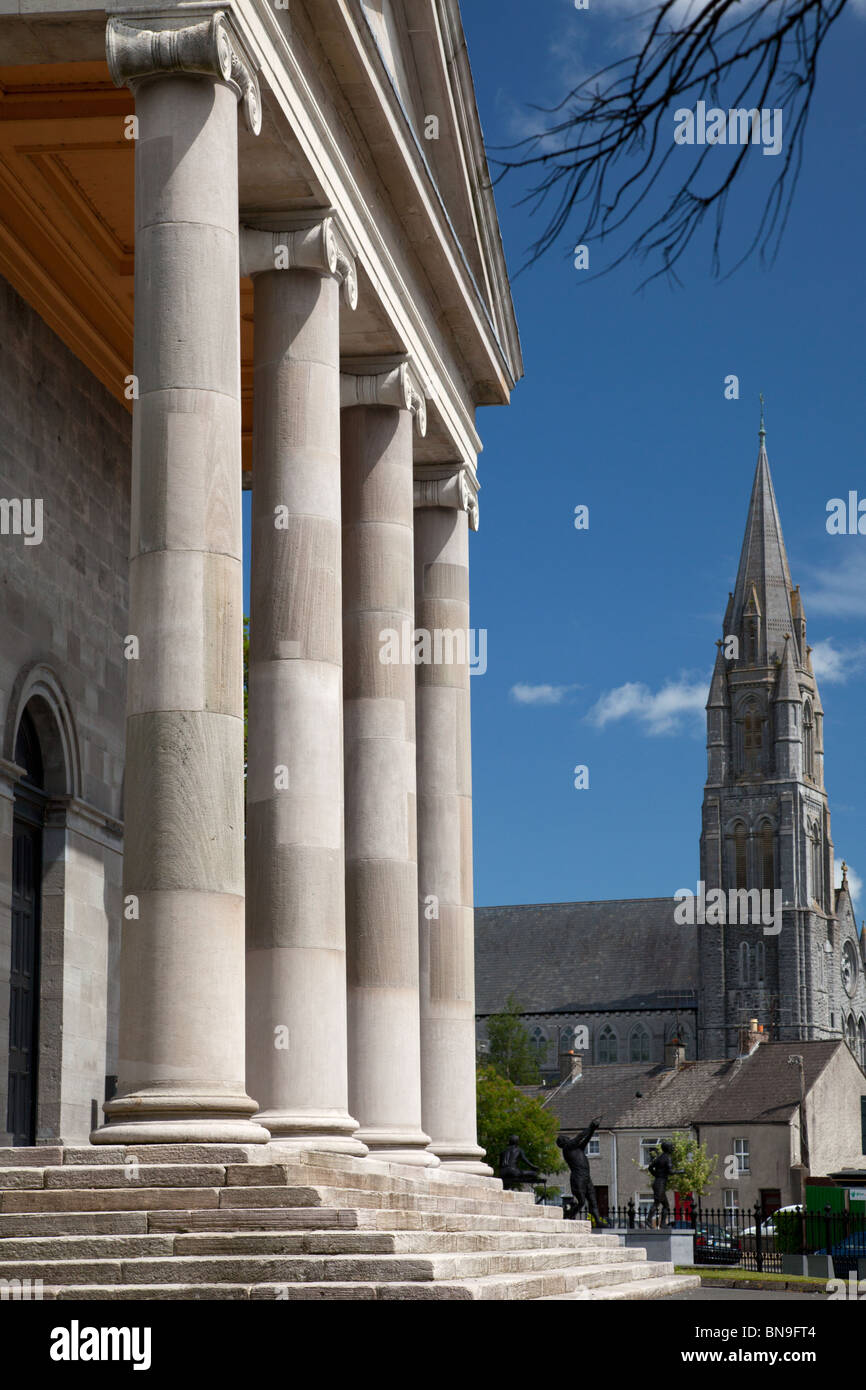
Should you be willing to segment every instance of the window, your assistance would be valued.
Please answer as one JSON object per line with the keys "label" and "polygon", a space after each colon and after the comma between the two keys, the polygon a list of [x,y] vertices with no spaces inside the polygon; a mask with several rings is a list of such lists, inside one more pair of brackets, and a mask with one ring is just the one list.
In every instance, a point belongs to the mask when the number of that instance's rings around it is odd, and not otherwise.
{"label": "window", "polygon": [[740,982],[741,986],[748,986],[751,978],[751,955],[749,945],[745,942],[741,942],[739,949],[739,968]]}
{"label": "window", "polygon": [[765,971],[766,955],[764,942],[760,940],[755,947],[754,952],[754,980],[756,984],[763,985],[765,981]]}
{"label": "window", "polygon": [[857,1034],[855,1022],[853,1014],[850,1014],[848,1020],[846,1032],[846,1040],[851,1051],[856,1057],[857,1049]]}
{"label": "window", "polygon": [[858,1031],[858,1059],[861,1067],[866,1071],[866,1020],[862,1015],[859,1020]]}
{"label": "window", "polygon": [[811,703],[807,700],[804,707],[803,722],[803,744],[804,774],[809,780],[814,780],[814,724]]}
{"label": "window", "polygon": [[763,734],[763,721],[759,711],[753,704],[747,708],[744,718],[743,738],[744,758],[744,770],[747,775],[760,771],[762,762]]}
{"label": "window", "polygon": [[600,1156],[601,1150],[599,1137],[593,1137],[589,1142],[587,1146],[586,1151],[588,1157],[596,1157]]}
{"label": "window", "polygon": [[641,1026],[633,1030],[629,1043],[629,1061],[634,1062],[650,1061],[650,1036],[646,1029]]}
{"label": "window", "polygon": [[773,827],[768,823],[764,823],[761,828],[759,839],[759,847],[761,867],[761,879],[762,889],[771,890],[775,888],[775,837]]}
{"label": "window", "polygon": [[548,1042],[544,1030],[537,1024],[530,1034],[530,1041],[532,1046],[536,1053],[536,1057],[539,1065],[543,1065],[547,1058],[548,1048]]}
{"label": "window", "polygon": [[821,830],[816,822],[812,828],[812,886],[813,898],[820,903],[823,899],[823,859],[821,837]]}
{"label": "window", "polygon": [[640,1166],[646,1168],[654,1155],[655,1151],[659,1149],[661,1142],[661,1138],[642,1138],[640,1141]]}
{"label": "window", "polygon": [[723,1189],[723,1202],[726,1220],[732,1222],[739,1210],[739,1195],[737,1189]]}
{"label": "window", "polygon": [[734,888],[739,889],[746,889],[748,872],[747,863],[747,834],[745,825],[741,823],[736,826],[734,833]]}
{"label": "window", "polygon": [[599,1034],[598,1055],[599,1063],[616,1063],[618,1059],[618,1041],[616,1032],[607,1024]]}
{"label": "window", "polygon": [[737,1164],[738,1176],[750,1173],[750,1161],[749,1140],[740,1138],[741,1139],[734,1138],[733,1151]]}
{"label": "window", "polygon": [[575,1029],[571,1026],[568,1026],[560,1030],[559,1050],[560,1054],[571,1052],[574,1048]]}

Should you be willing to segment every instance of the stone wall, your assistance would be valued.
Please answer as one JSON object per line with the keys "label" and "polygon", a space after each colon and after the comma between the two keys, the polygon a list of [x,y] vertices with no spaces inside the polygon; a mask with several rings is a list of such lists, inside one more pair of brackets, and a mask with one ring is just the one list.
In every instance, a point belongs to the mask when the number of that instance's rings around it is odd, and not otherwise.
{"label": "stone wall", "polygon": [[131,418],[7,283],[0,278],[0,499],[42,499],[42,543],[26,545],[23,534],[0,534],[0,748],[3,817],[0,821],[0,1143],[6,1122],[11,841],[14,739],[21,708],[30,696],[47,767],[46,786],[50,796],[45,837],[41,982],[38,1139],[85,1139],[104,1093],[105,1077],[116,1069],[116,1011],[116,991],[106,984],[121,919],[121,819],[126,675],[122,640],[126,632]]}

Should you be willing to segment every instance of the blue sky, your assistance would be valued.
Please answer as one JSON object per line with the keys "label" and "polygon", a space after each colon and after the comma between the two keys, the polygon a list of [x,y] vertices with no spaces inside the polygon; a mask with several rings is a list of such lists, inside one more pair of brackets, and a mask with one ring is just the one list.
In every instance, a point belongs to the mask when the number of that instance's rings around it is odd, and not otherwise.
{"label": "blue sky", "polygon": [[[857,489],[866,498],[863,229],[866,219],[862,77],[866,13],[844,15],[825,48],[797,197],[779,258],[769,270],[752,261],[727,281],[713,281],[706,237],[683,264],[681,291],[658,282],[638,294],[642,271],[631,265],[590,284],[572,266],[573,235],[513,284],[527,373],[507,408],[481,409],[481,527],[471,540],[473,627],[488,629],[487,672],[472,679],[476,902],[491,904],[669,895],[696,882],[702,792],[706,766],[703,705],[728,591],[733,586],[757,452],[758,392],[765,392],[768,449],[794,582],[801,585],[812,643],[823,658],[826,770],[836,854],[866,878],[863,687],[866,664],[866,536],[829,537],[825,528],[827,499]],[[576,78],[631,50],[644,0],[591,0],[589,11],[575,11],[572,0],[463,0],[462,10],[487,146],[506,144],[537,127],[531,105],[553,105]],[[527,184],[505,182],[496,193],[509,268],[516,272],[541,224],[516,203]],[[729,206],[733,245],[753,228],[777,162],[753,150],[744,193]],[[590,506],[590,530],[574,530],[576,505]],[[740,400],[724,400],[724,377],[739,376]],[[589,768],[589,789],[574,790],[573,768]],[[592,250],[593,270],[611,253]],[[866,893],[854,903],[866,915]]]}
{"label": "blue sky", "polygon": [[[472,539],[472,625],[488,630],[488,669],[472,681],[476,901],[480,904],[667,895],[697,880],[701,797],[706,768],[703,705],[728,590],[733,586],[757,450],[758,391],[765,392],[768,448],[794,582],[802,586],[810,641],[823,656],[826,768],[836,854],[866,876],[866,799],[864,795],[863,674],[866,667],[866,536],[830,537],[825,529],[827,500],[866,486],[863,462],[864,217],[862,68],[866,20],[853,13],[841,19],[824,55],[797,197],[779,257],[768,270],[752,261],[728,281],[713,281],[706,237],[683,264],[681,291],[659,282],[636,294],[642,272],[632,265],[590,284],[572,266],[573,235],[513,284],[527,373],[507,409],[481,410],[481,528]],[[629,3],[577,12],[570,0],[464,0],[462,8],[487,146],[507,143],[534,127],[530,106],[558,101],[576,73],[591,72],[630,47],[637,23]],[[496,193],[509,267],[516,271],[539,224],[515,203],[527,185],[508,180]],[[752,228],[777,161],[753,150],[747,187],[728,213],[734,239]],[[724,400],[724,377],[739,375],[740,400]],[[590,506],[589,531],[574,530],[574,507]],[[590,788],[574,790],[573,768],[588,765]],[[592,252],[594,269],[604,263],[604,249]]]}

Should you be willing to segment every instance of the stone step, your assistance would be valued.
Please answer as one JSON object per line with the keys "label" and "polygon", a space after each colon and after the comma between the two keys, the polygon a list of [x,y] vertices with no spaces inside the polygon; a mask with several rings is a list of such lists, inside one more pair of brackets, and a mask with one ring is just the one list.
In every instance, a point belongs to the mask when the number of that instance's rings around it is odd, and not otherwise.
{"label": "stone step", "polygon": [[145,1284],[117,1283],[44,1285],[43,1298],[78,1301],[233,1300],[277,1301],[419,1301],[526,1300],[568,1297],[587,1287],[589,1299],[614,1298],[621,1300],[665,1296],[689,1286],[689,1276],[674,1276],[671,1267],[653,1261],[648,1265],[625,1266],[616,1282],[604,1282],[609,1269],[586,1267],[491,1275],[460,1280],[408,1282],[392,1281],[367,1282],[241,1283],[183,1283]]}
{"label": "stone step", "polygon": [[[177,1210],[153,1211],[143,1214],[151,1232],[178,1231],[206,1231],[320,1229],[335,1226],[405,1232],[416,1231],[455,1232],[470,1230],[484,1232],[507,1231],[541,1233],[550,1240],[552,1232],[559,1239],[560,1233],[575,1227],[579,1234],[589,1234],[589,1222],[560,1223],[552,1228],[545,1219],[484,1214],[467,1215],[435,1213],[409,1210],[396,1211],[383,1208],[258,1208],[183,1211]],[[591,1239],[619,1245],[618,1237],[598,1234]],[[15,1234],[28,1234],[26,1230],[15,1229]],[[27,1221],[26,1216],[6,1219]],[[4,1219],[0,1215],[0,1233]]]}
{"label": "stone step", "polygon": [[[366,1229],[337,1231],[251,1232],[136,1234],[83,1234],[41,1235],[30,1233],[20,1237],[0,1237],[0,1260],[57,1260],[167,1256],[175,1254],[226,1255],[230,1254],[447,1253],[548,1249],[551,1243],[548,1234],[532,1232],[391,1232]],[[580,1252],[602,1248],[592,1237],[557,1231],[556,1245]]]}
{"label": "stone step", "polygon": [[177,1255],[103,1259],[0,1259],[0,1279],[38,1280],[51,1285],[100,1282],[109,1283],[163,1283],[175,1278],[181,1283],[327,1282],[434,1281],[477,1278],[493,1274],[584,1265],[591,1269],[606,1266],[614,1279],[618,1268],[637,1264],[637,1252],[620,1248],[597,1251],[552,1247],[530,1250],[434,1254],[247,1255],[234,1253],[223,1255]]}
{"label": "stone step", "polygon": [[685,1293],[700,1285],[700,1276],[670,1274],[650,1279],[644,1278],[625,1281],[620,1283],[579,1288],[573,1291],[545,1296],[541,1301],[564,1301],[641,1300],[667,1298]]}

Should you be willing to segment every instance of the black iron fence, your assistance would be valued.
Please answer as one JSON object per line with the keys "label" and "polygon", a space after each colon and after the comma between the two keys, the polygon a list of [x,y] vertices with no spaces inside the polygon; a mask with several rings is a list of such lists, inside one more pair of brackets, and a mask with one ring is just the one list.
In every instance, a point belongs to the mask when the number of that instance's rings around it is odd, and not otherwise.
{"label": "black iron fence", "polygon": [[[832,1210],[828,1205],[821,1210],[807,1210],[801,1207],[785,1207],[767,1216],[757,1203],[753,1210],[710,1209],[694,1206],[671,1212],[666,1228],[693,1233],[695,1263],[733,1266],[756,1272],[794,1272],[785,1256],[815,1260],[811,1271],[843,1278],[852,1272],[862,1277],[866,1271],[866,1214]],[[660,1229],[659,1214],[647,1206],[629,1205],[609,1210],[606,1217],[609,1228],[618,1231]],[[563,1204],[566,1218],[577,1216],[575,1199],[565,1198]]]}

